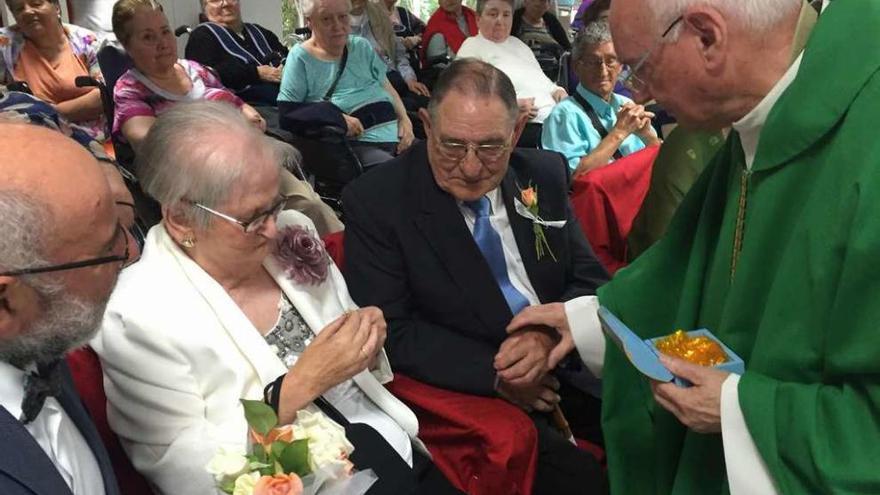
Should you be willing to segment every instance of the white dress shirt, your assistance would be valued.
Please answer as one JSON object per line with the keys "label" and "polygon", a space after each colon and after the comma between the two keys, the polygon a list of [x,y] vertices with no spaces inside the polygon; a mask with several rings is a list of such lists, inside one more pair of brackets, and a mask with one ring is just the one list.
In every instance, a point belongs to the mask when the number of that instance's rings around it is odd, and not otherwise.
{"label": "white dress shirt", "polygon": [[[62,478],[70,488],[74,495],[92,495],[105,493],[102,474],[94,454],[74,423],[54,397],[48,397],[38,416],[30,423],[24,426],[55,466]],[[5,362],[0,362],[0,405],[14,417],[19,418],[22,412],[21,405],[24,395],[24,384],[25,372]]]}
{"label": "white dress shirt", "polygon": [[[721,397],[721,418],[722,436],[728,480],[731,495],[774,495],[778,493],[771,475],[748,429],[739,402],[738,391],[739,375],[732,374],[723,382]],[[585,296],[566,302],[565,310],[575,345],[586,365],[595,376],[600,377],[604,363],[605,340],[597,314],[599,305],[597,296]],[[772,108],[796,77],[802,58],[801,54],[761,102],[745,116],[732,126],[739,133],[748,171],[753,167],[761,131]],[[827,7],[827,1],[822,8]]]}
{"label": "white dress shirt", "polygon": [[[528,301],[530,305],[537,305],[541,304],[539,299],[529,279],[520,254],[501,193],[500,189],[496,188],[486,194],[490,202],[490,214],[489,219],[492,226],[500,235],[508,275],[512,284]],[[475,212],[462,202],[458,202],[459,208],[472,235],[473,234],[476,218]]]}

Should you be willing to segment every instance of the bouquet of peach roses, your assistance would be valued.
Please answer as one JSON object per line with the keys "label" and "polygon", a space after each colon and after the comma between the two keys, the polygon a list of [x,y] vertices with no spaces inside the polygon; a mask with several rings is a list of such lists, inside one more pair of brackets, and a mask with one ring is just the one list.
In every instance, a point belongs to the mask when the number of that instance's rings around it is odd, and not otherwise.
{"label": "bouquet of peach roses", "polygon": [[372,470],[355,471],[348,457],[354,448],[346,438],[344,429],[319,411],[301,410],[292,425],[279,426],[277,416],[271,407],[260,401],[241,400],[250,431],[251,450],[249,454],[222,447],[206,467],[214,477],[221,492],[233,495],[326,495],[348,494],[360,495],[366,492],[377,479]]}

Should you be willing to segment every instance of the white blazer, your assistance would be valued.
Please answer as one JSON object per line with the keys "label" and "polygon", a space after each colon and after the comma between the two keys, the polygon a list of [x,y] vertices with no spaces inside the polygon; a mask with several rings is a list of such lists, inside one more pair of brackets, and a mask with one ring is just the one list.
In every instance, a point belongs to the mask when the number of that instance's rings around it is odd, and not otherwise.
{"label": "white blazer", "polygon": [[[91,344],[102,359],[109,423],[120,439],[134,466],[164,494],[216,494],[215,482],[204,468],[220,446],[244,449],[247,443],[247,426],[239,399],[262,399],[263,387],[288,371],[258,331],[221,286],[179,248],[161,224],[150,229],[140,262],[124,270],[110,299],[101,330]],[[334,264],[326,281],[318,286],[296,286],[285,276],[277,260],[270,256],[263,264],[311,328],[317,333],[347,309],[355,309],[342,276]],[[418,422],[413,412],[382,386],[393,378],[384,349],[377,370],[361,372],[352,379],[377,406],[400,425],[420,451],[428,452],[418,438]],[[298,223],[315,231],[309,218],[289,209],[279,217],[279,227]]]}

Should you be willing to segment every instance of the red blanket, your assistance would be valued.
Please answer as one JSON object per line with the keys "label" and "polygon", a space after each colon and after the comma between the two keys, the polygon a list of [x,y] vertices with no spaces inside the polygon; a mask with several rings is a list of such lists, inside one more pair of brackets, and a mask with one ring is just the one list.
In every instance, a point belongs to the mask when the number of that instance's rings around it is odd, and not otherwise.
{"label": "red blanket", "polygon": [[389,390],[415,411],[420,423],[419,436],[428,447],[437,466],[456,487],[471,495],[527,495],[531,493],[537,458],[537,432],[531,419],[518,408],[503,400],[463,394],[433,387],[396,373],[394,381],[389,384]]}
{"label": "red blanket", "polygon": [[571,199],[575,214],[595,254],[611,275],[627,264],[627,239],[634,220],[640,209],[650,186],[653,164],[659,150],[659,146],[652,146],[622,158],[607,166],[600,167],[574,179]]}

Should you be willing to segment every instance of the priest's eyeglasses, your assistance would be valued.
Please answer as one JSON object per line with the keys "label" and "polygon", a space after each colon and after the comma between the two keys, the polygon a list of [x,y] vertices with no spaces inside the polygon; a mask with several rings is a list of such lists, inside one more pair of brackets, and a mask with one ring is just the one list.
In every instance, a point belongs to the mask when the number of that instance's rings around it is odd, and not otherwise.
{"label": "priest's eyeglasses", "polygon": [[55,265],[51,265],[14,270],[0,273],[0,276],[15,276],[30,275],[53,272],[63,271],[112,263],[120,263],[120,270],[132,264],[137,259],[130,259],[128,237],[129,235],[119,222],[113,242],[115,247],[121,240],[124,246],[124,250],[122,254],[105,256],[73,262]]}
{"label": "priest's eyeglasses", "polygon": [[647,83],[639,73],[650,56],[679,22],[683,21],[684,17],[680,16],[673,21],[656,41],[632,67],[624,70],[619,77],[619,82],[630,91],[643,92],[647,87]]}
{"label": "priest's eyeglasses", "polygon": [[280,196],[278,200],[268,209],[257,213],[251,218],[247,220],[240,220],[236,218],[220,212],[196,202],[188,202],[193,206],[225,220],[238,225],[243,229],[246,234],[254,233],[261,229],[269,218],[276,219],[289,199],[289,196]]}
{"label": "priest's eyeglasses", "polygon": [[440,152],[447,158],[451,160],[460,161],[464,160],[470,150],[473,150],[480,161],[487,162],[493,162],[499,160],[505,153],[511,149],[510,144],[480,144],[469,142],[464,142],[449,140],[438,140]]}

